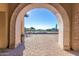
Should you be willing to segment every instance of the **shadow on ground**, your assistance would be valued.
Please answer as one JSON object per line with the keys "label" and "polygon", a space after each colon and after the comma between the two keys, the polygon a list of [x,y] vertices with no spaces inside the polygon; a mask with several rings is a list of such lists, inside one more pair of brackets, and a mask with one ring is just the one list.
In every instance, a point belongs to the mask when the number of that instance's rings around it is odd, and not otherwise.
{"label": "shadow on ground", "polygon": [[10,49],[2,50],[0,52],[0,56],[23,56],[23,52],[25,48],[24,43],[20,43],[22,44],[18,44],[20,45],[14,49]]}
{"label": "shadow on ground", "polygon": [[79,56],[79,51],[75,51],[71,50],[73,51],[65,51],[75,56]]}

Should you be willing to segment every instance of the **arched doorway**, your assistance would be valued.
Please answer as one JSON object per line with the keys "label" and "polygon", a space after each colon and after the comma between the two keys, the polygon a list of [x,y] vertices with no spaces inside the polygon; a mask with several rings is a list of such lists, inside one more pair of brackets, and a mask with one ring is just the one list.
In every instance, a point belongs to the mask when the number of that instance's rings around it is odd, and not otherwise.
{"label": "arched doorway", "polygon": [[[22,34],[23,32],[22,28],[20,31],[19,30],[17,35],[16,29],[17,30],[18,30],[22,27],[24,27],[23,24],[23,19],[26,12],[34,8],[46,8],[53,12],[53,14],[54,12],[57,17],[58,17],[59,25],[59,39],[58,43],[61,48],[64,49],[69,50],[70,48],[70,26],[69,19],[67,13],[63,7],[59,4],[20,4],[15,10],[12,15],[10,25],[10,46],[9,44],[10,48],[16,47],[20,41],[21,36],[21,32]],[[18,40],[17,39],[19,39],[19,42],[17,43]],[[20,17],[19,19],[17,18]],[[19,23],[20,22],[22,23]],[[17,37],[18,35],[18,38]]]}

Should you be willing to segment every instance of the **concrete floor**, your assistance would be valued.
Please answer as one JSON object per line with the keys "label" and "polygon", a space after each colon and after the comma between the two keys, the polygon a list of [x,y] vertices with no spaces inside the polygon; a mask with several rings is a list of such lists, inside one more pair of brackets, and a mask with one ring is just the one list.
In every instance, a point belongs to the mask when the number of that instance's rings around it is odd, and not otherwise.
{"label": "concrete floor", "polygon": [[[65,51],[61,49],[60,48],[58,45],[58,35],[56,34],[32,34],[28,36],[25,38],[25,48],[24,55],[29,56],[72,56],[76,54],[73,54],[72,50],[71,52]],[[78,56],[78,51],[77,54]]]}
{"label": "concrete floor", "polygon": [[19,44],[19,46],[17,48],[13,49],[0,49],[0,56],[79,56],[79,51],[65,51],[61,49],[60,48],[58,45],[58,35],[56,34],[32,34],[34,35],[30,34],[32,35],[27,35],[25,39],[24,43]]}

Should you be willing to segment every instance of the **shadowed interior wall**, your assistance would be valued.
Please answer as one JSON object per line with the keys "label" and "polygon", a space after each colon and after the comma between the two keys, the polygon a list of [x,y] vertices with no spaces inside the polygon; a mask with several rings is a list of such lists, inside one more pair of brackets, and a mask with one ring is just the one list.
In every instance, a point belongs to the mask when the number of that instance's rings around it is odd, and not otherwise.
{"label": "shadowed interior wall", "polygon": [[77,3],[78,4],[73,4],[72,7],[73,7],[72,10],[73,11],[72,14],[72,46],[73,50],[79,50],[79,4]]}
{"label": "shadowed interior wall", "polygon": [[6,18],[6,13],[4,12],[0,12],[0,28],[1,26],[0,31],[0,48],[7,48],[8,44],[7,33],[7,28],[6,23],[7,25],[6,21],[7,23]]}
{"label": "shadowed interior wall", "polygon": [[6,4],[0,4],[0,48],[7,48],[8,44],[8,5]]}

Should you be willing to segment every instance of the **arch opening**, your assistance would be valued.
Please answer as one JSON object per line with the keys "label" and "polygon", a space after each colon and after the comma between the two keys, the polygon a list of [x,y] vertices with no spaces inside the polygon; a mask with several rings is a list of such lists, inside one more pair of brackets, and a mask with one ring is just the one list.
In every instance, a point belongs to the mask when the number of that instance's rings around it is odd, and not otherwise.
{"label": "arch opening", "polygon": [[[12,18],[11,16],[10,29],[10,47],[14,47],[18,45],[19,42],[20,44],[21,34],[22,33],[24,33],[24,28],[23,30],[24,25],[24,21],[23,23],[25,13],[32,9],[37,8],[47,8],[48,9],[56,15],[58,19],[59,25],[59,39],[58,43],[62,49],[66,49],[69,50],[70,48],[70,29],[69,25],[70,27],[68,15],[67,14],[63,7],[59,4],[33,4],[25,5],[27,4],[23,5],[25,4],[20,4],[15,10],[13,13]],[[16,31],[16,29],[18,30],[20,31]],[[15,33],[19,32],[18,33],[18,34]],[[19,38],[16,37],[18,36]],[[16,39],[20,39],[18,40]],[[16,42],[18,41],[18,43]],[[22,30],[19,30],[20,29]]]}

